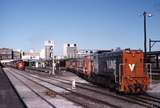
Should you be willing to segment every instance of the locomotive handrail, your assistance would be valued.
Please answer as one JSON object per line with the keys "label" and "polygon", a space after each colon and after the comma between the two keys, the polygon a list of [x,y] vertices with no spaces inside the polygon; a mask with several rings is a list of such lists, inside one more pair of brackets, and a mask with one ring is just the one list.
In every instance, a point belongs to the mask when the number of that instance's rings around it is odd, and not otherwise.
{"label": "locomotive handrail", "polygon": [[[147,73],[148,76],[149,74],[150,82],[150,89],[152,86],[152,64],[150,63],[146,63],[145,66],[146,67],[145,70],[146,72],[147,70],[146,74]],[[149,67],[149,71],[148,72],[148,67]]]}
{"label": "locomotive handrail", "polygon": [[114,72],[115,79],[115,83],[117,83],[117,79],[116,70]]}
{"label": "locomotive handrail", "polygon": [[[122,75],[121,70],[122,72],[121,66],[126,65],[124,63],[120,63],[119,66],[119,84],[120,84],[122,77],[121,79]],[[116,78],[116,80],[117,80],[117,79]]]}

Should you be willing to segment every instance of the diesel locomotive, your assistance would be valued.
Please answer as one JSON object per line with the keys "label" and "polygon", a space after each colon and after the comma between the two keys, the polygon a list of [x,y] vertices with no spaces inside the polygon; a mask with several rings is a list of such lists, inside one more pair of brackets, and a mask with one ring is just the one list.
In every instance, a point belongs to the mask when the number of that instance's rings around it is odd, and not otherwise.
{"label": "diesel locomotive", "polygon": [[16,68],[20,70],[25,70],[25,65],[27,64],[23,61],[17,61],[16,64]]}
{"label": "diesel locomotive", "polygon": [[20,60],[16,60],[12,61],[8,63],[6,63],[6,66],[14,68],[21,70],[25,70],[25,68],[28,63],[24,61]]}
{"label": "diesel locomotive", "polygon": [[149,74],[145,71],[144,56],[144,54],[142,50],[136,50],[124,49],[126,50],[114,51],[109,50],[103,51],[98,51],[90,55],[84,56],[86,57],[70,59],[66,60],[66,69],[74,72],[92,82],[96,82],[98,84],[104,85],[117,91],[123,93],[135,93],[133,94],[142,93],[144,92],[148,89],[150,82]]}

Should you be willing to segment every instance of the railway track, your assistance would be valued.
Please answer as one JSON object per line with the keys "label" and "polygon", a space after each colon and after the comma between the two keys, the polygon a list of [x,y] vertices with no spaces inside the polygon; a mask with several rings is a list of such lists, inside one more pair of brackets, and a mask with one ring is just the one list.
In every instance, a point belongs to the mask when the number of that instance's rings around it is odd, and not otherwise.
{"label": "railway track", "polygon": [[[153,107],[157,108],[160,107],[159,102],[159,100],[152,97],[154,99],[148,98],[146,99],[143,95],[139,96],[125,96],[117,95],[108,91],[105,89],[104,90],[98,89],[96,88],[95,90],[95,86],[88,86],[88,84],[84,86],[82,83],[78,83],[77,86],[77,87],[89,90],[90,91],[97,93],[97,95],[101,95],[108,96],[120,99],[121,100],[131,103],[137,104],[145,107]],[[60,79],[54,78],[50,80],[58,81],[62,83],[64,83],[68,85],[71,85],[70,81],[71,83],[71,81],[63,79]],[[104,103],[104,100],[102,100],[102,103]],[[62,88],[64,88],[63,86]],[[77,95],[79,95],[78,93]],[[86,98],[88,98],[87,96]]]}
{"label": "railway track", "polygon": [[[102,89],[96,88],[95,90],[95,86],[91,86],[90,84],[85,84],[77,82],[77,87],[89,90],[90,91],[98,92],[100,94],[110,96],[121,99],[122,100],[132,103],[138,104],[146,107],[160,107],[160,98],[157,98],[146,94],[140,95],[130,96],[132,95],[128,96],[124,96],[113,93],[112,93],[106,89],[100,88]],[[72,81],[70,80],[68,80],[60,78],[51,78],[54,80],[59,81],[66,84],[70,85]],[[138,100],[140,102],[138,102],[134,100]],[[67,81],[69,82],[66,82]]]}
{"label": "railway track", "polygon": [[[69,98],[66,96],[64,96],[66,95],[62,93],[62,94],[55,91],[44,85],[39,83],[36,81],[32,80],[32,78],[29,78],[18,73],[16,73],[16,74],[20,75],[18,77],[15,75],[15,71],[14,70],[14,74],[10,72],[9,73],[13,75],[15,77],[20,81],[22,82],[20,78],[17,78],[20,76],[21,76],[26,79],[31,81],[36,84],[46,89],[51,92],[56,93],[56,95],[59,95],[66,98],[67,99],[75,103],[80,105],[85,108],[91,108],[89,107],[88,107],[74,100]],[[25,85],[28,85],[24,83],[26,82],[24,82],[22,83]],[[39,94],[34,91],[37,95],[38,94],[39,97]],[[30,89],[32,89],[31,86]],[[43,98],[42,96],[41,98]],[[46,101],[47,101],[47,100],[46,99]],[[56,108],[56,107],[55,106],[55,108]]]}
{"label": "railway track", "polygon": [[128,96],[129,98],[140,101],[141,102],[148,104],[148,107],[150,107],[153,108],[151,107],[156,108],[160,108],[160,100],[156,98],[147,96],[148,95],[142,95],[138,96]]}
{"label": "railway track", "polygon": [[[95,107],[99,108],[97,107],[104,108],[102,107],[107,108],[120,108],[120,106],[112,104],[108,102],[101,100],[98,99],[93,97],[88,96],[82,93],[77,93],[76,91],[72,90],[69,89],[58,85],[52,83],[44,80],[44,79],[37,78],[30,75],[25,75],[16,71],[17,70],[12,70],[14,73],[15,74],[23,77],[35,83],[36,84],[37,84],[44,87],[45,88],[50,90],[51,91],[55,92],[59,95],[69,100],[82,106],[86,108],[93,108],[93,107],[97,108]],[[44,83],[48,83],[49,84],[56,86],[65,90],[69,92],[66,93],[59,93],[53,90],[48,87],[47,88],[44,84],[43,86]],[[39,83],[40,81],[43,82],[43,84],[41,84]]]}
{"label": "railway track", "polygon": [[[30,90],[37,96],[41,99],[45,101],[47,103],[48,103],[49,106],[51,106],[51,108],[56,108],[54,105],[45,98],[35,90],[28,85],[22,80],[12,73],[8,71],[6,72],[9,72],[10,76],[11,75],[19,81],[24,85]],[[27,105],[26,104],[26,106],[27,106]]]}
{"label": "railway track", "polygon": [[144,93],[145,96],[156,99],[156,100],[160,100],[160,98],[152,96],[146,93],[145,95]]}
{"label": "railway track", "polygon": [[[125,101],[126,101],[137,104],[142,105],[146,107],[157,107],[159,108],[160,106],[160,98],[158,98],[151,96],[147,94],[133,96],[129,95],[131,96],[127,96],[115,95],[115,94],[108,91],[109,90],[105,91],[107,90],[102,88],[100,89],[96,88],[95,90],[95,86],[89,85],[91,84],[86,84],[77,82],[77,87],[90,90],[91,91],[97,92],[104,95],[110,96],[121,99]],[[51,78],[54,80],[62,82],[69,85],[72,81],[70,80],[68,80],[61,78],[56,79],[58,78]],[[140,101],[138,102],[134,100],[136,100]],[[133,100],[131,100],[132,98]],[[69,82],[66,82],[67,81]]]}
{"label": "railway track", "polygon": [[[95,92],[100,94],[103,95],[109,96],[123,100],[127,102],[137,104],[145,107],[158,108],[160,107],[160,98],[155,98],[157,97],[150,96],[146,94],[142,95],[133,95],[135,96],[130,95],[126,96],[128,95],[123,96],[119,95],[117,95],[114,93],[109,92],[108,90],[104,89],[94,88],[97,87],[93,85],[93,86],[89,84],[87,84],[76,82],[76,86],[83,89],[87,89],[87,90]],[[55,80],[60,82],[63,83],[70,85],[71,85],[71,80],[69,80],[62,78],[50,78],[55,81]]]}

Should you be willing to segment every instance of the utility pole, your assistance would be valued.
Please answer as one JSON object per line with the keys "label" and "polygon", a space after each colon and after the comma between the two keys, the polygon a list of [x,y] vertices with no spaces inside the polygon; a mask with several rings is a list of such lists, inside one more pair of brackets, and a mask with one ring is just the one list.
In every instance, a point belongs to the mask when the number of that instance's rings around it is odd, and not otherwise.
{"label": "utility pole", "polygon": [[55,69],[54,56],[52,52],[53,59],[52,57],[53,61],[52,62],[52,75],[55,75]]}
{"label": "utility pole", "polygon": [[144,11],[143,15],[144,17],[144,59],[146,56],[146,52],[147,50],[146,45],[147,47],[146,42],[146,18],[147,12]]}
{"label": "utility pole", "polygon": [[153,16],[149,13],[144,11],[143,15],[144,17],[144,58],[146,58],[147,46],[147,41],[146,28],[147,28],[146,25],[146,21],[147,15],[149,17]]}

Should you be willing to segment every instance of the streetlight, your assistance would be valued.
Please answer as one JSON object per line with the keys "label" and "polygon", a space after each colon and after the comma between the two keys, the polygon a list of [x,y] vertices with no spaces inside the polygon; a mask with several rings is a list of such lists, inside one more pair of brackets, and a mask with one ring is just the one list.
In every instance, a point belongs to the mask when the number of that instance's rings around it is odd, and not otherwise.
{"label": "streetlight", "polygon": [[146,18],[147,16],[150,17],[152,16],[152,14],[144,11],[143,15],[144,17],[144,57],[146,57],[147,48],[147,44],[146,39],[147,41],[146,36],[147,38],[146,33]]}

